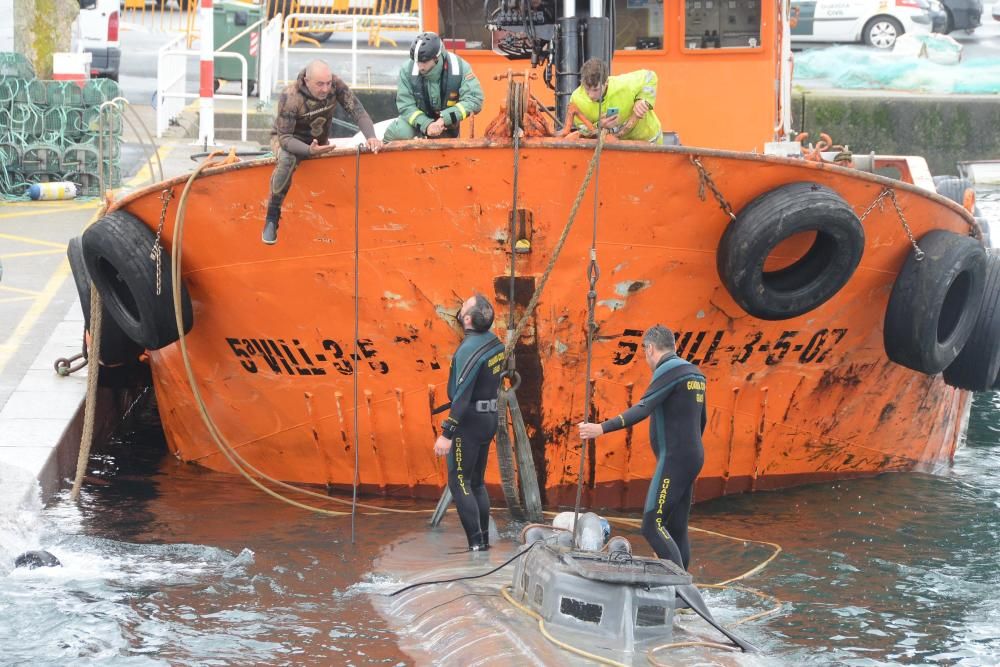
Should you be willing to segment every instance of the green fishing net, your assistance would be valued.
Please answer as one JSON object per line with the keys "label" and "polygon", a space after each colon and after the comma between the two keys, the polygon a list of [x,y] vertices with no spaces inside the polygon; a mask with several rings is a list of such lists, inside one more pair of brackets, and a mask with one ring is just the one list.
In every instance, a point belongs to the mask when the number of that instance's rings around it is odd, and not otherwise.
{"label": "green fishing net", "polygon": [[76,183],[79,196],[99,196],[101,175],[105,181],[105,188],[119,187],[121,183],[120,161],[124,103],[108,103],[120,96],[118,84],[110,79],[92,79],[84,82],[40,80],[36,78],[31,64],[21,53],[0,53],[0,197],[7,199],[24,199],[29,186],[34,183],[68,181]]}

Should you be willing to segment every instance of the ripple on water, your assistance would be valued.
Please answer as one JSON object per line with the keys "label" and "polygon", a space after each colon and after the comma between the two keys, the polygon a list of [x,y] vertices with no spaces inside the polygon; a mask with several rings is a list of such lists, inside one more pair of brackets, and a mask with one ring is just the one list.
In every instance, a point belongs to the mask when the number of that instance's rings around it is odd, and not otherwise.
{"label": "ripple on water", "polygon": [[[0,662],[18,664],[202,665],[213,664],[308,665],[406,663],[396,635],[369,600],[403,586],[404,577],[373,564],[387,544],[397,544],[395,559],[418,573],[448,554],[414,548],[423,524],[395,516],[365,516],[353,546],[347,521],[316,518],[278,505],[229,477],[157,458],[155,465],[128,480],[86,490],[79,506],[62,497],[47,507],[0,517]],[[937,475],[899,474],[717,500],[694,507],[693,526],[779,543],[785,551],[762,572],[744,582],[782,600],[781,614],[739,627],[742,634],[766,651],[758,659],[686,650],[662,658],[679,664],[844,665],[931,664],[992,665],[1000,663],[1000,557],[995,550],[1000,538],[1000,395],[977,395],[966,446],[958,451],[953,468]],[[702,582],[720,581],[748,570],[772,553],[765,545],[693,533],[694,575]],[[724,623],[769,605],[739,590],[711,591],[705,596]],[[64,568],[9,571],[14,554],[29,548],[49,548],[66,564]],[[444,533],[461,542],[454,523]],[[438,612],[421,610],[421,622]],[[633,545],[642,545],[642,538],[632,532]],[[684,619],[695,631],[700,621]]]}

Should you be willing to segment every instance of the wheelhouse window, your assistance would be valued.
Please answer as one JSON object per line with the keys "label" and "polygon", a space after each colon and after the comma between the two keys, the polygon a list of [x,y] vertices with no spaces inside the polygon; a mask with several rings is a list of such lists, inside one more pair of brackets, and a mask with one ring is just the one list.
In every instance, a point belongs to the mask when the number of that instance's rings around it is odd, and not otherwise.
{"label": "wheelhouse window", "polygon": [[[491,34],[485,27],[486,22],[483,0],[439,0],[439,17],[440,35],[445,41],[446,47],[458,49],[491,49]],[[490,2],[491,8],[495,4]]]}
{"label": "wheelhouse window", "polygon": [[664,22],[663,0],[615,0],[615,50],[663,49]]}
{"label": "wheelhouse window", "polygon": [[739,48],[756,48],[760,46],[761,15],[761,0],[685,0],[684,48],[691,50]]}

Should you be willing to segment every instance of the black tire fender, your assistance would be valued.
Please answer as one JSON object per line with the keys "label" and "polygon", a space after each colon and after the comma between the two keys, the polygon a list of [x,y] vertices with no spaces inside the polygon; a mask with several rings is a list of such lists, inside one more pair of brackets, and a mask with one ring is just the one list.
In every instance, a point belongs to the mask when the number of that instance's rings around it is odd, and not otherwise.
{"label": "black tire fender", "polygon": [[[103,308],[101,328],[100,360],[102,365],[111,366],[138,362],[138,355],[144,350],[125,333],[109,313],[105,304]],[[80,236],[69,240],[67,248],[67,256],[80,301],[84,319],[84,329],[88,334],[91,330],[91,279],[85,263]],[[89,351],[85,344],[82,351],[87,358]]]}
{"label": "black tire fender", "polygon": [[[156,293],[156,263],[149,257],[156,235],[136,217],[124,211],[119,210],[107,214],[86,230],[82,237],[83,253],[87,269],[96,286],[110,315],[127,336],[146,349],[157,350],[178,340],[173,303],[169,251],[164,247],[162,257],[160,294]],[[182,311],[185,333],[193,326],[192,306],[186,286],[181,284]]]}
{"label": "black tire fender", "polygon": [[[759,196],[742,209],[725,231],[718,246],[717,267],[720,278],[735,301],[749,314],[764,320],[783,320],[809,312],[834,296],[848,281],[859,264],[864,249],[865,237],[860,221],[849,204],[832,189],[815,183],[799,182],[781,186]],[[791,265],[776,271],[764,272],[764,263],[775,247],[793,235],[815,231],[816,238],[809,250]]]}
{"label": "black tire fender", "polygon": [[919,239],[918,245],[925,254],[919,262],[915,251],[911,251],[896,278],[889,299],[884,322],[883,334],[885,351],[890,360],[905,367],[930,375],[939,373],[955,360],[972,333],[982,301],[986,274],[986,252],[980,243],[972,238],[944,230],[932,230]]}
{"label": "black tire fender", "polygon": [[[934,176],[935,187],[938,194],[947,198],[961,206],[964,206],[964,194],[967,189],[974,189],[974,186],[970,179],[952,176]],[[978,206],[975,208],[974,215],[979,216]]]}
{"label": "black tire fender", "polygon": [[976,391],[984,391],[992,389],[1000,372],[1000,255],[988,252],[986,260],[985,281],[983,299],[970,336],[958,356],[943,372],[944,379],[947,384],[954,387]]}

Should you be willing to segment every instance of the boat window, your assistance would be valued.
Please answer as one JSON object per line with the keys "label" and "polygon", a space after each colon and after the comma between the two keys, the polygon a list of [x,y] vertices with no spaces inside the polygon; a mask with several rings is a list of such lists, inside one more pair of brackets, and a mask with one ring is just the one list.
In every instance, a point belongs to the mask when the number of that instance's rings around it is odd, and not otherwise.
{"label": "boat window", "polygon": [[535,588],[534,596],[534,600],[535,604],[541,606],[543,601],[543,589],[541,585],[537,584]]}
{"label": "boat window", "polygon": [[491,49],[491,36],[485,25],[485,12],[483,0],[441,0],[438,5],[439,9],[439,34],[445,41],[447,48],[478,50],[477,49]]}
{"label": "boat window", "polygon": [[666,607],[657,605],[641,605],[637,607],[636,620],[636,626],[641,627],[661,626],[666,624]]}
{"label": "boat window", "polygon": [[562,597],[560,601],[560,612],[564,615],[572,617],[585,622],[599,624],[603,614],[603,606],[599,604],[585,602],[574,598]]}
{"label": "boat window", "polygon": [[699,50],[705,49],[754,48],[760,47],[761,11],[761,0],[685,0],[685,11],[684,48]]}
{"label": "boat window", "polygon": [[615,0],[615,50],[663,49],[664,25],[663,0]]}

